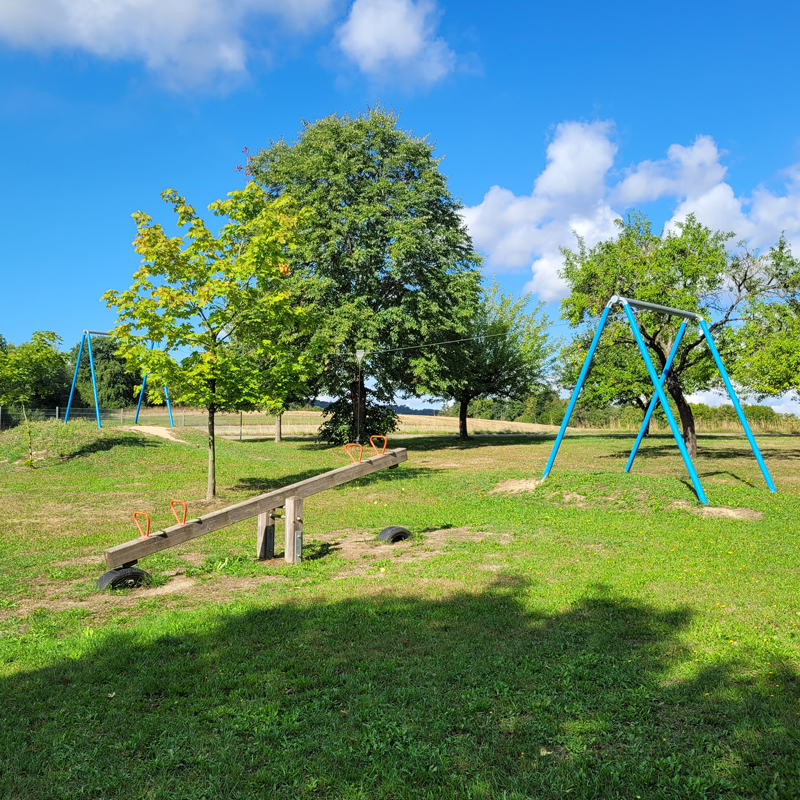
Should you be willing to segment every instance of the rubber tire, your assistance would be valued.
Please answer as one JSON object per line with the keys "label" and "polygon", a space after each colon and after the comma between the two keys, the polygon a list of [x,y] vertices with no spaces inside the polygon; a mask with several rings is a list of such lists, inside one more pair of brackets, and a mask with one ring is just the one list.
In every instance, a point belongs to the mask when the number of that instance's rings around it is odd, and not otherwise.
{"label": "rubber tire", "polygon": [[140,587],[150,576],[148,573],[136,567],[129,567],[110,570],[98,579],[97,585],[100,590],[110,589],[135,588]]}
{"label": "rubber tire", "polygon": [[378,538],[385,542],[394,543],[412,538],[411,532],[406,528],[399,526],[390,526],[385,528],[378,534]]}

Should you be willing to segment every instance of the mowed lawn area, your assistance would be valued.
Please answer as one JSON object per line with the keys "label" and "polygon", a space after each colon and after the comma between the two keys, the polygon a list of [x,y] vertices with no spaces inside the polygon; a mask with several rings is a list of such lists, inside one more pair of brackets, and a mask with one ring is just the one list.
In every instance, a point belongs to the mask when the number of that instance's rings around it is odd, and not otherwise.
{"label": "mowed lawn area", "polygon": [[[93,584],[104,571],[102,549],[138,536],[131,513],[149,512],[155,529],[170,524],[169,500],[187,500],[190,517],[349,463],[343,450],[301,441],[219,441],[217,504],[204,502],[206,455],[203,433],[179,429],[180,442],[84,424],[40,423],[35,429],[36,470],[23,466],[27,442],[22,428],[0,436],[0,798],[433,798],[800,798],[800,580],[800,438],[763,436],[759,440],[779,493],[769,493],[743,436],[701,436],[697,466],[714,514],[698,505],[674,442],[667,435],[646,439],[631,475],[622,472],[633,437],[616,434],[566,438],[551,478],[537,486],[553,437],[391,438],[389,447],[408,447],[408,462],[305,500],[305,561],[299,566],[255,561],[255,519],[140,561],[153,576],[151,586],[103,594]],[[405,525],[416,537],[393,546],[374,538],[386,525]]]}

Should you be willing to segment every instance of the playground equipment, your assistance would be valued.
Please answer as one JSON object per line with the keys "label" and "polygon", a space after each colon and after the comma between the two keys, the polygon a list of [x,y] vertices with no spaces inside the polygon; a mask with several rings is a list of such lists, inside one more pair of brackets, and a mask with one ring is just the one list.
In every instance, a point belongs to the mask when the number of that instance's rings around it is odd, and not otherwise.
{"label": "playground equipment", "polygon": [[[371,435],[369,438],[369,443],[377,455],[385,454],[388,443],[387,437],[382,435]],[[360,463],[362,459],[364,446],[359,443],[348,443],[344,445],[345,451],[354,463]],[[374,440],[382,440],[383,444],[382,449],[379,450]],[[351,451],[351,448],[358,448],[358,458],[357,460]]]}
{"label": "playground equipment", "polygon": [[299,564],[302,559],[303,507],[305,498],[383,469],[396,467],[407,459],[407,449],[398,448],[372,457],[272,491],[194,519],[186,520],[184,503],[184,518],[175,525],[149,534],[149,516],[147,531],[140,538],[106,549],[104,553],[108,571],[98,581],[99,588],[130,586],[139,585],[147,574],[136,566],[140,559],[250,518],[257,517],[257,532],[256,553],[259,560],[275,558],[275,525],[279,509],[284,509],[285,531],[284,561],[291,564]]}
{"label": "playground equipment", "polygon": [[[86,344],[89,356],[90,369],[95,408],[97,427],[102,428],[96,378],[91,340],[91,336],[110,336],[111,333],[84,329],[75,368],[65,415],[64,423],[68,422],[73,397],[84,346]],[[139,397],[134,423],[138,423],[139,413],[144,393],[147,377],[145,374]],[[165,397],[171,426],[174,427],[173,417],[167,387],[164,386]]]}
{"label": "playground equipment", "polygon": [[[565,415],[541,479],[549,475],[585,379],[611,309],[617,305],[621,306],[634,335],[655,390],[624,471],[629,473],[656,404],[660,402],[691,479],[699,500],[704,504],[709,504],[668,402],[663,388],[669,371],[689,321],[697,322],[714,359],[760,469],[771,492],[776,492],[776,489],[737,397],[705,320],[697,313],[613,295],[605,307],[579,376]],[[638,327],[631,307],[684,318],[666,361],[662,376],[658,376]]]}
{"label": "playground equipment", "polygon": [[[138,420],[143,397],[144,397],[148,374],[143,375],[143,382],[140,391],[134,420],[134,424],[138,424]],[[171,427],[174,427],[174,423],[167,386],[165,384],[163,388],[164,390],[165,398]],[[151,349],[154,349],[154,343],[151,343]]]}

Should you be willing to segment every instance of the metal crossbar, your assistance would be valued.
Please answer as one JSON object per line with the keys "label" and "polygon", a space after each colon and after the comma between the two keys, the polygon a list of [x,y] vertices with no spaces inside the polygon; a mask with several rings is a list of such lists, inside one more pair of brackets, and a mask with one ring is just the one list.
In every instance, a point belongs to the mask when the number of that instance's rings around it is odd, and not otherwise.
{"label": "metal crossbar", "polygon": [[698,322],[703,319],[702,315],[697,313],[675,308],[619,296],[614,294],[610,299],[606,307],[611,308],[617,305],[628,305],[645,310],[671,315],[693,320]]}

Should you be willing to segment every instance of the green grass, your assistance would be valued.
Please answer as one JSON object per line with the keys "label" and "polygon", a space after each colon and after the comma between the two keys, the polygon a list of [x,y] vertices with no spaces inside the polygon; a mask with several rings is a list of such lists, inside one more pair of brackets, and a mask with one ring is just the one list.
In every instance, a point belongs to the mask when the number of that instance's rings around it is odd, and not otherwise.
{"label": "green grass", "polygon": [[[106,547],[135,537],[131,512],[147,510],[157,527],[170,523],[169,499],[186,499],[190,515],[204,512],[205,454],[202,435],[178,430],[186,445],[84,426],[37,425],[37,470],[13,463],[25,455],[16,430],[0,437],[0,796],[12,798],[637,798],[794,798],[800,795],[800,687],[798,680],[800,529],[799,441],[788,436],[761,439],[779,494],[769,494],[742,437],[702,437],[698,469],[712,506],[749,510],[747,519],[702,517],[674,445],[664,436],[647,441],[632,475],[622,474],[629,436],[567,438],[550,479],[530,492],[491,494],[498,483],[540,476],[552,439],[476,438],[466,445],[444,436],[390,441],[409,448],[409,462],[306,500],[304,564],[254,561],[254,520],[141,561],[156,586],[103,596],[93,588]],[[219,442],[219,506],[348,463],[342,450],[298,442]],[[416,533],[412,543],[380,545],[371,537],[388,524],[404,524]]]}

